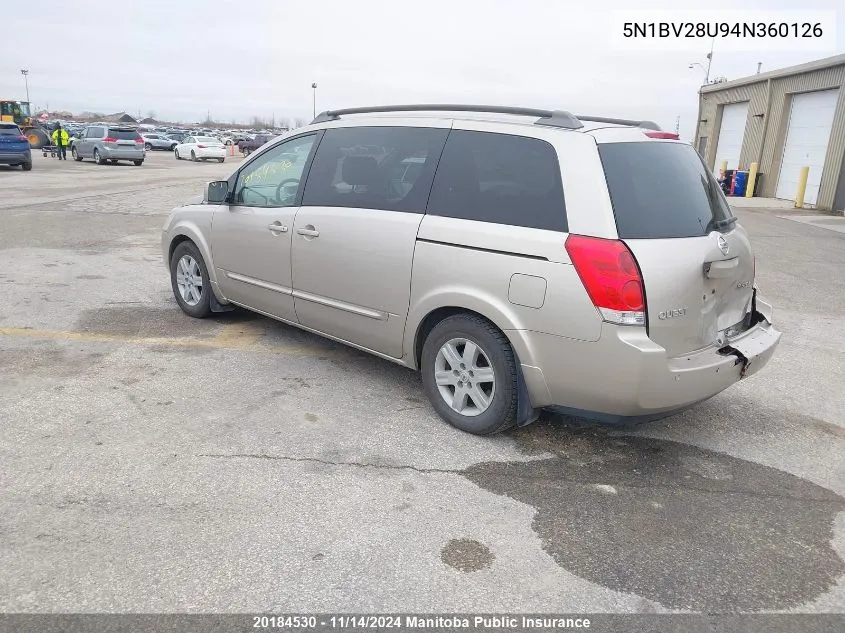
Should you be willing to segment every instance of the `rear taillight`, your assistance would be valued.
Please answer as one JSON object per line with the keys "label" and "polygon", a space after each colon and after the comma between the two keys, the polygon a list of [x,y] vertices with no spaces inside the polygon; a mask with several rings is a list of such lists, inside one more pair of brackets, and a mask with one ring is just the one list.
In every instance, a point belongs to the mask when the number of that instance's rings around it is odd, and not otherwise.
{"label": "rear taillight", "polygon": [[659,131],[646,131],[645,134],[648,137],[658,139],[664,139],[679,140],[679,134],[673,132]]}
{"label": "rear taillight", "polygon": [[135,139],[135,143],[144,143],[144,139],[141,137],[136,137]]}
{"label": "rear taillight", "polygon": [[205,149],[206,147],[206,145],[198,144],[197,147],[201,149]]}
{"label": "rear taillight", "polygon": [[643,280],[633,255],[622,241],[589,237],[578,235],[569,235],[566,241],[565,247],[580,278],[591,300],[605,321],[623,325],[645,325],[644,296]]}
{"label": "rear taillight", "polygon": [[117,138],[111,137],[105,137],[103,140],[104,143],[115,143],[119,140]]}

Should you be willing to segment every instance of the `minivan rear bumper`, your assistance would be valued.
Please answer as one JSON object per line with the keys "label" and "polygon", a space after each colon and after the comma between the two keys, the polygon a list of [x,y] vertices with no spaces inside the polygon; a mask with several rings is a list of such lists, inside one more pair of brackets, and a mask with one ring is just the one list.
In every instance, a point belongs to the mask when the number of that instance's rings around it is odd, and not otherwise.
{"label": "minivan rear bumper", "polygon": [[507,332],[522,363],[523,372],[534,407],[558,406],[569,412],[606,421],[654,419],[674,413],[714,396],[736,382],[759,371],[771,359],[782,335],[771,324],[771,306],[758,299],[758,323],[729,342],[727,347],[717,351],[715,347],[674,358],[667,357],[666,350],[649,339],[644,328],[619,326],[604,322],[600,339],[595,342],[586,342],[538,332],[512,331]]}

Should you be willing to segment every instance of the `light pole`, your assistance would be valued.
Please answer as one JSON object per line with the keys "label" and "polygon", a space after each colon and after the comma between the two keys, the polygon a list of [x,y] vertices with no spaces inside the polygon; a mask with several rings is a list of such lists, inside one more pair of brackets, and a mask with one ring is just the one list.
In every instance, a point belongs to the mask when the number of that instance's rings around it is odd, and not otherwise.
{"label": "light pole", "polygon": [[312,83],[313,99],[313,105],[312,109],[313,111],[313,118],[316,118],[316,95],[317,83]]}
{"label": "light pole", "polygon": [[689,69],[693,69],[697,65],[701,70],[705,72],[706,75],[704,84],[708,83],[709,77],[709,70],[702,64],[698,62],[694,62],[689,65]]}
{"label": "light pole", "polygon": [[26,88],[26,99],[29,104],[30,99],[29,96],[28,82],[28,78],[29,70],[27,69],[21,69],[20,71],[23,76],[24,76]]}

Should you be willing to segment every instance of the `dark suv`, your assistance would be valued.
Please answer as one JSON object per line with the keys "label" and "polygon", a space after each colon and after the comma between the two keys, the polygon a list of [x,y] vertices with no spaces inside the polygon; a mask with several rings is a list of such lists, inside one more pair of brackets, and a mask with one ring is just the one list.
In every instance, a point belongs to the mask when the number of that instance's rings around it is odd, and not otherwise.
{"label": "dark suv", "polygon": [[12,166],[21,166],[23,170],[28,171],[32,169],[32,162],[30,144],[28,139],[16,124],[3,121],[0,125],[0,164],[6,164]]}

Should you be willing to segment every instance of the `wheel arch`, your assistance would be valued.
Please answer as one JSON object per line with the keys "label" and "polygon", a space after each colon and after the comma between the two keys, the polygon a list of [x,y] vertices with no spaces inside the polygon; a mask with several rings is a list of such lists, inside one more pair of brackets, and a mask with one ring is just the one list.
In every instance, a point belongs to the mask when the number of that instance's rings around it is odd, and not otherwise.
{"label": "wheel arch", "polygon": [[169,238],[167,260],[167,265],[169,269],[173,254],[179,244],[188,241],[194,244],[199,250],[205,264],[214,293],[220,301],[225,301],[225,298],[219,295],[216,273],[212,257],[210,244],[200,229],[191,223],[184,220],[181,220],[168,229]]}

